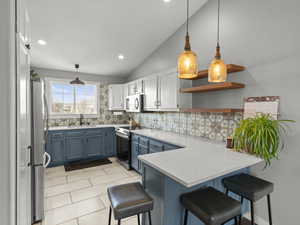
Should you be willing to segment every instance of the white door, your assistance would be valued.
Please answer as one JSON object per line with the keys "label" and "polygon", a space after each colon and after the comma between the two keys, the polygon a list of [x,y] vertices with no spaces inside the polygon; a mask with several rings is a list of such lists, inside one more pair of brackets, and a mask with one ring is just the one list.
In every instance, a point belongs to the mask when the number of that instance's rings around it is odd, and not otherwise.
{"label": "white door", "polygon": [[172,72],[173,73],[164,74],[160,76],[159,77],[159,89],[158,87],[159,99],[158,104],[160,110],[172,111],[175,110],[175,112],[178,108],[178,81],[177,74]]}
{"label": "white door", "polygon": [[153,77],[148,77],[144,79],[144,110],[147,111],[157,110],[157,76],[151,76]]}
{"label": "white door", "polygon": [[124,95],[123,89],[123,85],[110,85],[109,88],[109,110],[123,110],[124,108],[124,99],[123,95]]}
{"label": "white door", "polygon": [[28,49],[25,47],[25,43],[21,39],[19,36],[18,40],[17,51],[17,215],[18,225],[31,225],[31,168],[29,164],[30,163],[31,147],[31,124],[30,101],[30,57]]}

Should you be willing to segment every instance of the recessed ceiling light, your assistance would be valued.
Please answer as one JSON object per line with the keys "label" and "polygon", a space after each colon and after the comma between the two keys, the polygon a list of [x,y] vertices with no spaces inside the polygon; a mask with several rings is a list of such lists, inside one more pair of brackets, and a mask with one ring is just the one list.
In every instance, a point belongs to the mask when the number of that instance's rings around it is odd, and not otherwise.
{"label": "recessed ceiling light", "polygon": [[118,57],[119,60],[124,60],[125,58],[126,57],[122,54],[119,54]]}
{"label": "recessed ceiling light", "polygon": [[171,0],[162,0],[166,3],[172,2],[171,1]]}
{"label": "recessed ceiling light", "polygon": [[40,39],[41,40],[39,40],[36,42],[40,45],[46,45],[48,43],[45,41]]}

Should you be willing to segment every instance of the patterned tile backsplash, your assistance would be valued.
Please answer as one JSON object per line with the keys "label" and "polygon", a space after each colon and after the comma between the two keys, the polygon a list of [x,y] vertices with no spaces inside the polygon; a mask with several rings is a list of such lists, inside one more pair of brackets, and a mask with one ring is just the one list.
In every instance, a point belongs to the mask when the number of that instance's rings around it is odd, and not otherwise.
{"label": "patterned tile backsplash", "polygon": [[232,135],[233,131],[239,122],[242,118],[242,113],[135,113],[131,115],[136,121],[140,123],[142,127],[158,129],[183,134],[194,136],[199,136],[208,138],[214,140],[225,141],[227,137]]}
{"label": "patterned tile backsplash", "polygon": [[[232,135],[234,129],[238,123],[242,118],[242,113],[188,113],[170,112],[160,113],[156,112],[150,113],[123,113],[123,115],[113,115],[113,112],[108,110],[108,85],[100,85],[100,91],[99,95],[100,103],[100,108],[99,117],[95,118],[85,118],[84,122],[91,125],[104,124],[127,124],[132,116],[136,121],[140,123],[142,127],[149,128],[159,129],[187,135],[205,137],[214,140],[218,140],[225,141],[228,136]],[[62,126],[79,125],[79,119],[73,118],[62,118],[58,119],[49,119],[49,127],[58,126]]]}
{"label": "patterned tile backsplash", "polygon": [[[128,124],[129,122],[129,116],[127,113],[123,113],[123,115],[113,115],[113,112],[108,110],[108,85],[100,85],[99,91],[100,89],[99,98],[100,109],[99,116],[96,118],[85,118],[83,121],[84,123],[92,125],[105,124]],[[75,126],[79,125],[79,119],[77,118],[62,118],[58,119],[50,119],[49,121],[49,125],[50,127],[59,126],[70,126],[74,125]]]}

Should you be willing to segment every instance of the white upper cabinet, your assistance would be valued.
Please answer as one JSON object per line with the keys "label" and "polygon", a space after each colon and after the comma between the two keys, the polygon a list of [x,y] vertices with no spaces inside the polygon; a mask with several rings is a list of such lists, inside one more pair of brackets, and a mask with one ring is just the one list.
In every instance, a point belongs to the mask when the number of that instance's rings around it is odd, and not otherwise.
{"label": "white upper cabinet", "polygon": [[177,70],[170,70],[165,72],[159,73],[158,75],[149,77],[150,78],[144,78],[144,111],[178,111],[184,108],[192,108],[192,94],[180,93],[180,88],[186,88],[192,86],[192,81],[186,80],[180,80],[177,75]]}
{"label": "white upper cabinet", "polygon": [[168,73],[164,75],[160,75],[158,78],[159,85],[158,92],[158,105],[160,109],[169,110],[177,109],[179,107],[178,104],[178,96],[179,88],[178,83],[177,74],[172,73]]}
{"label": "white upper cabinet", "polygon": [[142,94],[144,93],[143,84],[143,80],[141,79],[133,81],[129,83],[128,84],[128,95]]}
{"label": "white upper cabinet", "polygon": [[123,85],[123,109],[126,110],[126,99],[129,94],[129,84],[127,83]]}
{"label": "white upper cabinet", "polygon": [[158,98],[157,94],[158,84],[157,76],[153,76],[145,78],[144,79],[144,110],[147,111],[156,111],[158,107],[158,101],[157,103]]}
{"label": "white upper cabinet", "polygon": [[108,92],[109,98],[109,110],[124,110],[124,88],[123,90],[124,85],[120,84],[115,84],[113,85],[109,85],[109,94]]}

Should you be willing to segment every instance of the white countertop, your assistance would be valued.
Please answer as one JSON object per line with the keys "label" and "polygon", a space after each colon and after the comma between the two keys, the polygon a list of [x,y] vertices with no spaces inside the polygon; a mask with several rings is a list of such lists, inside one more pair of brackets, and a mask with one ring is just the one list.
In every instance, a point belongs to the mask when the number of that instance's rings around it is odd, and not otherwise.
{"label": "white countertop", "polygon": [[89,129],[102,128],[115,127],[113,128],[122,127],[128,127],[131,125],[127,124],[103,124],[99,125],[91,125],[75,126],[63,126],[51,127],[49,128],[50,132],[52,130],[66,130],[83,129]]}
{"label": "white countertop", "polygon": [[264,161],[262,159],[243,153],[235,152],[226,148],[225,143],[221,142],[215,142],[199,137],[195,137],[157,130],[144,129],[140,130],[135,130],[130,132],[159,140],[183,147],[183,148],[175,150],[144,155],[139,156],[139,159],[144,163],[156,169],[165,175],[170,177],[185,186],[190,187],[244,168],[249,167]]}

